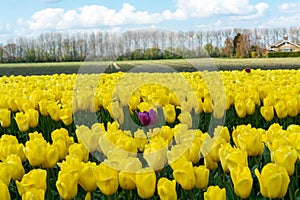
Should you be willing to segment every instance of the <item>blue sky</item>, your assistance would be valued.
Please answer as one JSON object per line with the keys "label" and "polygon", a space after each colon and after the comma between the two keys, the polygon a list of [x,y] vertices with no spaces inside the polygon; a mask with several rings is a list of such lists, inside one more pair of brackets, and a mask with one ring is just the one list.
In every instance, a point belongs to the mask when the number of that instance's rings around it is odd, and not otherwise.
{"label": "blue sky", "polygon": [[121,32],[132,29],[155,27],[165,29],[187,31],[192,30],[196,31],[201,30],[213,30],[229,28],[246,28],[265,27],[269,28],[299,26],[300,24],[300,2],[296,0],[230,0],[117,0],[22,0],[10,0],[1,3],[0,12],[0,43],[22,36],[34,36],[40,33],[54,31],[64,32],[101,31],[110,31]]}

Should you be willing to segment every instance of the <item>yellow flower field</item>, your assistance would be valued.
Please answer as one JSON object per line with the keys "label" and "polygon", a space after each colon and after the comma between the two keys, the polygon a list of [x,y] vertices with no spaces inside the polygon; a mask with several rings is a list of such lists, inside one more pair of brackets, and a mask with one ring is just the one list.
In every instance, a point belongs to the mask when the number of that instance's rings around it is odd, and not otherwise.
{"label": "yellow flower field", "polygon": [[299,188],[300,176],[300,70],[253,70],[249,71],[238,71],[163,73],[133,73],[52,75],[48,76],[20,76],[0,77],[0,199],[101,199],[105,198],[124,199],[184,199],[188,198],[201,199],[263,199],[274,198],[295,199],[300,196]]}

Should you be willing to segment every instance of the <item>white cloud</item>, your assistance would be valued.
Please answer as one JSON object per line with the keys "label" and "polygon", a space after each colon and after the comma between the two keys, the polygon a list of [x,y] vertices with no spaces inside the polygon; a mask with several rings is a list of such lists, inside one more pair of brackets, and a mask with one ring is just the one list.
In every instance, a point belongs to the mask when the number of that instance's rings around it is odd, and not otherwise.
{"label": "white cloud", "polygon": [[283,16],[279,16],[281,17],[271,19],[267,21],[267,24],[272,27],[286,27],[299,26],[300,16],[300,14],[296,14],[294,15],[289,17]]}
{"label": "white cloud", "polygon": [[281,4],[278,8],[279,11],[285,13],[295,13],[299,11],[300,11],[300,7],[299,9],[300,3],[286,3],[288,2]]}
{"label": "white cloud", "polygon": [[204,18],[216,15],[252,15],[253,13],[258,11],[257,5],[259,7],[261,3],[254,5],[250,4],[248,0],[213,0],[215,1],[207,0],[177,0],[177,4],[178,10],[182,11],[183,12],[192,17]]}
{"label": "white cloud", "polygon": [[253,14],[250,15],[238,16],[231,17],[232,20],[247,20],[256,19],[260,17],[264,16],[265,11],[269,8],[269,5],[265,3],[261,3],[263,2],[257,4],[256,3],[255,8],[257,12]]}
{"label": "white cloud", "polygon": [[215,29],[222,28],[223,24],[221,20],[218,20],[212,23],[207,24],[207,23],[205,24],[201,24],[196,26],[200,29],[207,30],[211,30]]}
{"label": "white cloud", "polygon": [[84,6],[76,10],[65,10],[61,8],[50,8],[44,9],[35,13],[25,24],[32,30],[50,30],[59,30],[77,28],[92,28],[104,26],[116,26],[132,24],[157,24],[163,20],[163,15],[156,13],[149,13],[146,11],[139,11],[135,9],[135,7],[127,3],[124,3],[122,8],[118,11],[108,8],[104,6],[94,5]]}

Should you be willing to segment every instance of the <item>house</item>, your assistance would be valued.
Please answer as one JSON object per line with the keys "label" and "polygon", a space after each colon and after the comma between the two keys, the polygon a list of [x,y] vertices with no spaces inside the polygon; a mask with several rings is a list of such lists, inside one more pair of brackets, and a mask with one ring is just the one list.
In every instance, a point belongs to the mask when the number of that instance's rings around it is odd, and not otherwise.
{"label": "house", "polygon": [[266,47],[267,52],[273,52],[271,51],[280,52],[293,52],[300,51],[300,46],[290,41],[289,41],[287,36],[284,36],[283,40],[281,40],[273,44],[270,44],[272,45]]}

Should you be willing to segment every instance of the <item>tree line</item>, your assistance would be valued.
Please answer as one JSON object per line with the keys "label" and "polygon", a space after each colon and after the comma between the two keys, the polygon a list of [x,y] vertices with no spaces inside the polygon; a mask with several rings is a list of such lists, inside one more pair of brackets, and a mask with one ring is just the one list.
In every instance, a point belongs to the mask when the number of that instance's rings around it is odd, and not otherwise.
{"label": "tree line", "polygon": [[114,33],[101,31],[66,34],[67,33],[55,32],[43,33],[36,37],[32,37],[22,36],[15,39],[10,39],[4,44],[0,44],[0,63],[43,62],[59,62],[82,61],[87,59],[108,60],[113,60],[117,59],[122,60],[159,59],[188,58],[197,58],[206,56],[215,57],[231,57],[236,58],[261,57],[266,46],[282,39],[285,35],[289,35],[289,40],[299,45],[300,39],[300,27],[293,27],[289,28],[265,28],[243,29],[230,29],[207,31],[172,31],[157,29],[151,29],[131,30],[121,33]]}

